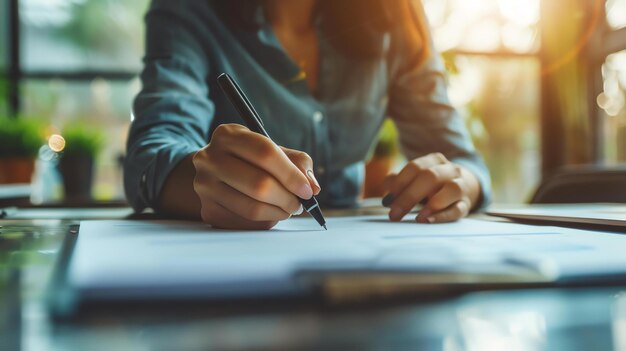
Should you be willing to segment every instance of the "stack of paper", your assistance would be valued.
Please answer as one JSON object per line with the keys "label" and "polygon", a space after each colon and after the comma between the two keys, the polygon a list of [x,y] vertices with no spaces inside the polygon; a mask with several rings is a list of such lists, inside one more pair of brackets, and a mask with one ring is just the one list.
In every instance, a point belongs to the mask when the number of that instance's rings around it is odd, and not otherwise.
{"label": "stack of paper", "polygon": [[298,218],[283,222],[271,231],[232,231],[212,229],[201,223],[169,221],[86,221],[82,223],[67,274],[67,284],[79,297],[99,299],[136,298],[232,298],[300,294],[305,289],[299,276],[304,272],[343,272],[375,274],[390,277],[398,273],[410,273],[412,278],[446,272],[443,277],[473,277],[481,274],[506,277],[507,273],[518,277],[521,271],[528,272],[527,279],[545,281],[574,279],[613,275],[626,276],[626,236],[545,226],[531,226],[509,223],[465,219],[455,223],[430,225],[418,224],[413,221],[391,223],[383,216],[362,217],[328,218],[328,231],[323,230],[310,218]]}

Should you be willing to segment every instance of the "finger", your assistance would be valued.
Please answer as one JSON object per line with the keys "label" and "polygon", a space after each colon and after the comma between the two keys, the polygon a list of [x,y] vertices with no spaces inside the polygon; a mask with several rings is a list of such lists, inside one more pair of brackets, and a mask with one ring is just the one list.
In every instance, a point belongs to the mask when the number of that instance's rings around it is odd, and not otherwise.
{"label": "finger", "polygon": [[286,189],[276,179],[266,172],[244,161],[232,156],[217,153],[211,155],[209,164],[210,173],[213,174],[223,182],[240,192],[255,200],[279,207],[288,213],[294,213],[299,209],[300,203],[297,197]]}
{"label": "finger", "polygon": [[288,190],[292,193],[307,200],[313,196],[313,190],[309,183],[308,178],[296,167],[282,150],[268,138],[260,134],[252,132],[243,126],[231,125],[227,125],[227,127],[217,128],[214,133],[212,140],[217,148],[230,153],[264,170],[275,178]]}
{"label": "finger", "polygon": [[206,201],[203,205],[201,211],[201,216],[203,221],[215,228],[249,230],[268,230],[275,226],[278,222],[276,221],[261,221],[257,222],[248,220],[239,216],[217,203],[212,201]]}
{"label": "finger", "polygon": [[[386,195],[382,198],[382,205],[385,207],[390,207],[393,202],[395,199],[395,194],[392,193],[388,191]],[[383,182],[383,187],[388,190],[393,183],[397,176],[397,174],[395,173],[389,173],[385,178]]]}
{"label": "finger", "polygon": [[415,219],[419,222],[436,223],[443,223],[456,221],[468,215],[470,208],[469,200],[466,198],[461,199],[463,200],[457,202],[445,209],[439,212],[432,214],[425,218],[421,219],[418,215]]}
{"label": "finger", "polygon": [[416,174],[412,182],[400,193],[396,195],[391,207],[389,216],[392,221],[400,221],[411,209],[425,198],[438,192],[444,184],[454,178],[457,173],[456,167],[449,163],[431,167],[421,171]]}
{"label": "finger", "polygon": [[409,162],[394,179],[389,188],[391,194],[397,195],[402,192],[405,188],[411,184],[417,173],[435,166],[448,163],[448,162],[444,155],[440,153],[433,153]]}
{"label": "finger", "polygon": [[384,180],[383,183],[384,188],[388,190],[390,189],[392,185],[395,181],[398,175],[397,173],[391,173],[387,175]]}
{"label": "finger", "polygon": [[313,195],[318,195],[321,190],[319,183],[315,177],[313,170],[313,160],[307,153],[297,150],[281,147],[283,151],[291,161],[308,179],[311,186],[313,190]]}
{"label": "finger", "polygon": [[431,213],[438,212],[445,209],[451,205],[462,199],[466,194],[466,187],[462,178],[456,178],[444,184],[442,188],[434,195],[430,199],[425,206],[426,209],[430,210]]}
{"label": "finger", "polygon": [[212,180],[203,184],[195,184],[196,193],[201,194],[200,196],[205,196],[216,202],[233,213],[246,219],[257,222],[262,221],[278,221],[288,219],[291,215],[280,208],[276,206],[261,202],[249,197],[217,179],[213,178]]}

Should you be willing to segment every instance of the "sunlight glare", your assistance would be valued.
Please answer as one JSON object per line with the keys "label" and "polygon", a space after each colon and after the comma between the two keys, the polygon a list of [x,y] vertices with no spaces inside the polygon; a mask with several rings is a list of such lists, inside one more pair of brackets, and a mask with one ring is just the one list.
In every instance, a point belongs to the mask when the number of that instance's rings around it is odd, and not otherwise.
{"label": "sunlight glare", "polygon": [[475,19],[483,17],[489,15],[497,4],[492,0],[475,0],[471,1],[463,0],[454,0],[450,6],[456,12],[464,14],[468,19]]}
{"label": "sunlight glare", "polygon": [[527,52],[532,51],[533,47],[535,43],[535,32],[530,28],[520,28],[516,26],[510,25],[506,25],[502,30],[502,41],[505,46],[510,49],[516,52]]}
{"label": "sunlight glare", "polygon": [[540,15],[539,4],[539,0],[499,0],[499,5],[501,14],[508,22],[522,26],[530,26],[537,23],[539,20]]}
{"label": "sunlight glare", "polygon": [[473,50],[480,51],[492,51],[497,49],[500,45],[500,28],[496,20],[486,20],[473,26],[474,27],[468,29],[464,45]]}

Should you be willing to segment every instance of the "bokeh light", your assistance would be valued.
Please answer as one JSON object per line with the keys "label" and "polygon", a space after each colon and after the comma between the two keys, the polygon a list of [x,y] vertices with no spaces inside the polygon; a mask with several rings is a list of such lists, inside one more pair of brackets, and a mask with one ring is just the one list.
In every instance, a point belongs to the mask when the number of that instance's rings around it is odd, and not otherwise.
{"label": "bokeh light", "polygon": [[433,30],[434,41],[439,51],[446,51],[454,49],[478,52],[506,50],[524,53],[538,51],[538,39],[537,32],[540,15],[539,0],[477,0],[473,1],[459,0],[424,0],[424,6]]}
{"label": "bokeh light", "polygon": [[65,139],[60,135],[58,134],[54,134],[49,137],[48,142],[48,147],[53,151],[58,153],[63,151],[65,149],[66,143]]}
{"label": "bokeh light", "polygon": [[621,28],[626,26],[626,0],[607,0],[606,3],[607,21],[610,27],[617,29],[617,28]]}
{"label": "bokeh light", "polygon": [[499,6],[500,12],[505,20],[510,23],[523,27],[531,26],[539,22],[540,14],[539,0],[499,0]]}

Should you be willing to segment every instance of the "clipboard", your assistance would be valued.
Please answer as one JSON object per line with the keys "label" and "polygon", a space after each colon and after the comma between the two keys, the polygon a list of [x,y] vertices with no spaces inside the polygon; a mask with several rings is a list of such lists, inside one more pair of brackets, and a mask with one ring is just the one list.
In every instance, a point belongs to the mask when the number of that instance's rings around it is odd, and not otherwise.
{"label": "clipboard", "polygon": [[[300,265],[287,273],[282,281],[263,281],[244,278],[230,285],[210,284],[210,281],[179,280],[180,284],[175,284],[164,274],[165,281],[156,281],[146,285],[125,286],[118,284],[92,286],[76,283],[68,273],[76,263],[79,237],[93,233],[82,233],[84,228],[73,228],[66,238],[50,290],[49,304],[52,315],[59,319],[70,318],[103,305],[107,310],[112,306],[135,307],[142,305],[150,309],[177,308],[184,306],[209,305],[213,308],[221,309],[231,307],[235,309],[276,306],[280,307],[311,304],[342,305],[380,303],[406,298],[440,297],[474,291],[555,287],[620,285],[626,283],[626,266],[614,264],[610,269],[562,275],[557,260],[539,260],[524,255],[518,256],[512,255],[496,264],[490,261],[469,265],[460,265],[453,269],[442,267],[416,267],[386,264],[378,266],[359,264],[349,260],[341,264],[329,260]],[[262,243],[269,234],[243,234],[239,233],[219,234],[209,232],[197,232],[195,247],[209,239],[218,238],[221,243],[239,239],[232,236],[249,236],[244,239]],[[200,231],[202,227],[195,223],[147,221],[114,221],[116,225],[126,226],[147,225],[147,229],[168,225],[174,228],[185,227]],[[609,239],[626,245],[626,237],[612,235]],[[129,266],[129,277],[138,277],[140,270],[133,272],[134,266]],[[535,236],[546,231],[545,227],[533,228]],[[551,242],[559,240],[557,236],[549,235],[544,239]],[[573,231],[585,238],[597,234]],[[228,244],[219,244],[216,250],[228,249]],[[506,224],[511,230],[526,227]],[[306,234],[288,233],[297,239]],[[88,223],[91,227],[95,224],[112,225],[98,220],[98,223]],[[379,219],[363,217],[360,221],[370,221]],[[397,240],[397,234],[392,236],[384,240]],[[107,267],[97,268],[101,272],[107,272]],[[172,236],[166,233],[163,238],[171,240]],[[100,281],[101,277],[95,276],[93,281]],[[334,227],[341,223],[330,221]],[[484,236],[473,236],[484,241]],[[124,233],[111,233],[118,237]],[[462,223],[451,228],[462,227]],[[168,241],[170,246],[177,243]],[[400,223],[393,226],[408,225]],[[608,243],[607,247],[616,245]]]}

